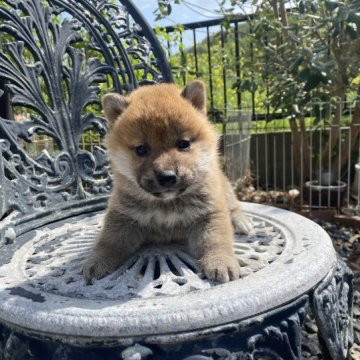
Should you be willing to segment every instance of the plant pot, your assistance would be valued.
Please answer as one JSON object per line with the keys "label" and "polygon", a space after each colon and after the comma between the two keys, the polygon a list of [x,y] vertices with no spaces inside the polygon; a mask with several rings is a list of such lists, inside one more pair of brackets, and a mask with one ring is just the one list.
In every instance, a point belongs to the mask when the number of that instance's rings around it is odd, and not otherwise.
{"label": "plant pot", "polygon": [[312,180],[314,181],[309,181],[304,184],[304,193],[305,199],[309,202],[310,206],[315,207],[341,207],[343,203],[347,185],[344,181],[336,181],[335,184],[330,185],[326,185],[320,184],[318,180]]}
{"label": "plant pot", "polygon": [[327,186],[336,185],[337,181],[337,174],[331,171],[319,171],[321,172],[316,171],[315,174],[315,178],[318,179],[318,185],[325,186]]}

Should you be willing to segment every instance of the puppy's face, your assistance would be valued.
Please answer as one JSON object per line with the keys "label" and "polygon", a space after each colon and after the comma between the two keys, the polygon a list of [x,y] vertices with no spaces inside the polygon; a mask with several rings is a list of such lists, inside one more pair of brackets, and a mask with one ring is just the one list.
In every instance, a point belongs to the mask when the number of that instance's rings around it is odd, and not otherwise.
{"label": "puppy's face", "polygon": [[174,85],[166,84],[143,87],[135,91],[127,98],[114,93],[104,96],[104,111],[110,125],[110,129],[107,140],[108,149],[113,167],[113,171],[130,180],[132,185],[137,187],[153,199],[171,199],[196,189],[203,183],[204,177],[210,171],[217,154],[217,137],[213,128],[208,122],[205,115],[205,88],[202,82],[194,81],[184,88],[181,94]]}

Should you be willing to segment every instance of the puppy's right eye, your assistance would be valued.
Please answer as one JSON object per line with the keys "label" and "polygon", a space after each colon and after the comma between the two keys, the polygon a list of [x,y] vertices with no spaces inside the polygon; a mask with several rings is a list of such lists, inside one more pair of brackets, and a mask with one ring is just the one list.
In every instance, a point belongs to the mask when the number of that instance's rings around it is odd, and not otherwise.
{"label": "puppy's right eye", "polygon": [[190,149],[190,146],[191,144],[189,140],[179,140],[177,143],[177,148],[182,151],[186,151]]}
{"label": "puppy's right eye", "polygon": [[146,156],[148,154],[149,150],[147,146],[145,145],[140,145],[135,148],[135,151],[137,155],[143,157],[141,156]]}

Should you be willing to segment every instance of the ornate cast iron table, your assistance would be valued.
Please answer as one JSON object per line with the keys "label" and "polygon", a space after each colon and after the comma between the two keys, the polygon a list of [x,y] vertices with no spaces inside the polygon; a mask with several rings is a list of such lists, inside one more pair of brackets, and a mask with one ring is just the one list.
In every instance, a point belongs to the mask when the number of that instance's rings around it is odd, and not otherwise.
{"label": "ornate cast iron table", "polygon": [[4,337],[3,350],[6,354],[14,342],[19,344],[16,351],[39,353],[47,359],[66,354],[69,359],[103,353],[98,348],[103,347],[108,359],[121,355],[123,359],[230,359],[297,359],[301,357],[301,325],[310,307],[316,317],[320,338],[330,359],[344,359],[352,339],[351,317],[352,295],[351,273],[336,255],[329,237],[317,224],[296,214],[263,205],[244,203],[243,208],[256,225],[252,234],[235,237],[235,251],[242,268],[243,277],[239,280],[224,284],[214,283],[203,278],[195,261],[179,248],[146,248],[113,274],[89,286],[85,285],[81,272],[81,266],[101,226],[103,212],[87,213],[47,224],[21,235],[2,249],[0,272],[0,319],[8,336]]}
{"label": "ornate cast iron table", "polygon": [[[170,69],[157,38],[130,0],[109,1],[99,0],[5,0],[0,2],[0,88],[5,91],[0,100],[0,358],[9,359],[177,359],[197,360],[216,359],[296,359],[301,357],[301,328],[306,312],[311,308],[316,318],[326,359],[344,359],[352,339],[352,274],[335,253],[329,238],[319,226],[295,214],[265,206],[244,204],[244,209],[255,222],[254,233],[236,238],[234,247],[243,271],[240,280],[221,285],[205,280],[199,272],[196,262],[179,248],[145,249],[114,274],[86,287],[79,269],[101,225],[102,216],[111,187],[111,179],[104,147],[83,144],[84,133],[101,139],[107,127],[100,113],[100,93],[111,90],[125,94],[140,85],[172,80]],[[11,109],[16,113],[27,112],[26,121],[13,121]],[[35,145],[40,140],[50,145],[41,151],[25,144]]]}

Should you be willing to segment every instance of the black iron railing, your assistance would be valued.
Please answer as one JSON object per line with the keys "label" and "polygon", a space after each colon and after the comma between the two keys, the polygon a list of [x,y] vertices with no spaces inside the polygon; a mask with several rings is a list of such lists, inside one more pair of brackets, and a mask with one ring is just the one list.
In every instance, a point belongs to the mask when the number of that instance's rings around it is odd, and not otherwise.
{"label": "black iron railing", "polygon": [[[247,41],[245,45],[242,41],[243,35],[250,30],[249,25],[249,20],[253,19],[254,15],[240,15],[229,19],[221,18],[198,22],[184,24],[177,26],[168,26],[161,29],[162,32],[167,34],[167,40],[163,42],[166,47],[176,82],[182,85],[194,77],[199,77],[206,81],[209,97],[209,103],[210,113],[215,110],[234,109],[240,109],[245,107],[251,110],[254,119],[259,117],[263,119],[268,116],[259,109],[259,104],[256,104],[256,90],[251,91],[244,95],[240,89],[243,75],[241,61],[242,53],[246,52],[249,60],[254,58],[252,42]],[[272,117],[279,117],[282,115],[276,114]]]}

